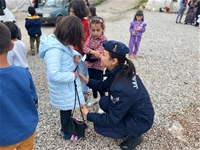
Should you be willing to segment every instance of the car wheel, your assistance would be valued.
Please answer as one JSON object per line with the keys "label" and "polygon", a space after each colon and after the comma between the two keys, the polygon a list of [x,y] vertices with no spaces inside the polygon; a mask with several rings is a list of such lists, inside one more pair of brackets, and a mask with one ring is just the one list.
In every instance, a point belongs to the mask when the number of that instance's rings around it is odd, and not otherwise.
{"label": "car wheel", "polygon": [[56,26],[62,18],[62,16],[57,16],[56,20],[55,25]]}

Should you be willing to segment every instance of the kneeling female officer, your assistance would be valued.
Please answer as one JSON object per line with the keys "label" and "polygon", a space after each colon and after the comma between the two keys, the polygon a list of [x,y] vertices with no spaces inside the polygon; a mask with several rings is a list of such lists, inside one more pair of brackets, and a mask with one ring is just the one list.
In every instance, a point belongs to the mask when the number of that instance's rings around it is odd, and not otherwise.
{"label": "kneeling female officer", "polygon": [[101,114],[89,112],[87,108],[82,104],[82,110],[83,114],[87,117],[87,120],[93,122],[95,131],[100,134],[104,136],[110,137],[115,139],[119,139],[127,136],[126,140],[120,144],[121,149],[128,150],[133,149],[143,141],[142,134],[148,131],[152,126],[154,118],[154,110],[148,93],[139,77],[136,74],[135,68],[133,64],[130,60],[126,58],[126,54],[130,52],[128,48],[125,44],[115,41],[108,41],[103,43],[104,49],[105,49],[103,53],[100,57],[101,59],[101,66],[105,67],[107,68],[105,74],[108,78],[104,81],[100,81],[89,79],[80,74],[81,81],[87,84],[91,88],[98,91],[108,91],[108,96],[102,97],[100,100],[99,104],[101,108],[106,113]]}

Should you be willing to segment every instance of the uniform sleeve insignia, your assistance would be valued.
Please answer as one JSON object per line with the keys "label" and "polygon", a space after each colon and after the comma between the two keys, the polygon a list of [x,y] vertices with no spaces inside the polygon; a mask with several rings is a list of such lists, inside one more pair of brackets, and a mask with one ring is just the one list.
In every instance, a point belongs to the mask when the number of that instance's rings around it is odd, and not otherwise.
{"label": "uniform sleeve insignia", "polygon": [[114,104],[115,103],[119,101],[119,97],[116,98],[112,97],[112,94],[111,96],[111,100]]}

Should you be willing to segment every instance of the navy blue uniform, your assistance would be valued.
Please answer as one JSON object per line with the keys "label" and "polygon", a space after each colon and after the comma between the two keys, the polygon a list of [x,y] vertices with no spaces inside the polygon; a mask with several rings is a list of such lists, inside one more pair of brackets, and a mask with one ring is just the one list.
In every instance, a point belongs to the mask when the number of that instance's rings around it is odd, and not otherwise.
{"label": "navy blue uniform", "polygon": [[[114,83],[112,83],[114,78],[117,73],[121,70],[122,66],[119,66],[109,72],[107,69],[106,73],[107,79],[103,81],[99,81],[90,79],[88,83],[89,87],[96,90],[108,91],[108,99],[102,98],[103,104],[107,103],[106,111],[105,108],[101,108],[107,112],[103,114],[93,113],[88,113],[87,120],[94,122],[94,127],[97,132],[102,135],[117,139],[123,137],[127,135],[131,136],[138,137],[149,130],[152,126],[154,118],[154,110],[148,93],[139,77],[137,75],[133,77],[134,78],[129,80],[125,77],[121,79]],[[102,105],[100,99],[100,107]]]}

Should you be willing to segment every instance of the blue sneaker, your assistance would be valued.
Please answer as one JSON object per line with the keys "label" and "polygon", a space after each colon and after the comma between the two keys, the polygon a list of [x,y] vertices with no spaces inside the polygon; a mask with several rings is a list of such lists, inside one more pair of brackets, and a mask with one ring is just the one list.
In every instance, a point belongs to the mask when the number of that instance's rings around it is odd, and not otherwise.
{"label": "blue sneaker", "polygon": [[66,134],[65,135],[63,131],[61,131],[61,137],[66,140],[70,140],[71,139],[71,135]]}

